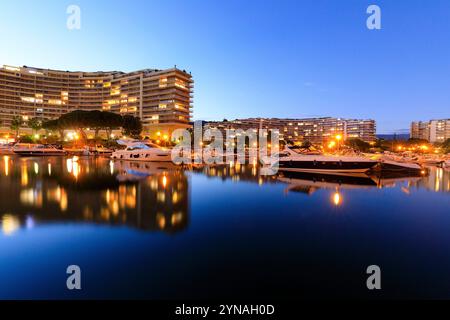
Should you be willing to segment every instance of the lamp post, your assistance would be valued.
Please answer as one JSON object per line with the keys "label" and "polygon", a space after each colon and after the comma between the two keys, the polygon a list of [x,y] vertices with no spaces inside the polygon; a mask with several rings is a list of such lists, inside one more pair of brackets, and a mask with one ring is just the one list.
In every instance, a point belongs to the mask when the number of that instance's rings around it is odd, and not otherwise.
{"label": "lamp post", "polygon": [[343,135],[339,134],[334,138],[336,138],[338,151],[340,150],[340,141],[342,140],[342,136]]}

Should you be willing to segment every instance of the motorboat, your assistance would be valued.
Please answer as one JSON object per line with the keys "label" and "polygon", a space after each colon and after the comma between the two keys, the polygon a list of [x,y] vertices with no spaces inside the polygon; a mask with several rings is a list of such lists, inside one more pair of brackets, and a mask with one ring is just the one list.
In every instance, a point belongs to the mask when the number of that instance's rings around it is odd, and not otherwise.
{"label": "motorboat", "polygon": [[331,174],[354,173],[363,173],[368,171],[377,165],[378,161],[358,156],[339,156],[317,155],[309,155],[299,154],[287,147],[284,151],[279,153],[279,171],[292,172],[310,172]]}
{"label": "motorboat", "polygon": [[154,162],[165,162],[172,161],[171,150],[160,147],[157,145],[150,142],[130,142],[118,141],[119,144],[127,146],[124,150],[116,150],[111,154],[111,158],[115,160],[145,161]]}
{"label": "motorboat", "polygon": [[18,143],[11,149],[14,153],[20,156],[62,156],[67,154],[66,150],[59,149],[54,146],[49,145],[37,144],[32,144]]}
{"label": "motorboat", "polygon": [[408,157],[391,155],[389,154],[384,154],[379,160],[380,165],[379,166],[380,171],[405,171],[415,173],[423,171],[424,169],[421,164],[419,164],[417,159]]}
{"label": "motorboat", "polygon": [[443,167],[447,169],[450,169],[450,160],[446,160],[443,164]]}
{"label": "motorboat", "polygon": [[98,145],[94,147],[85,147],[85,148],[82,154],[85,156],[111,156],[114,151],[114,150],[107,148],[101,145]]}
{"label": "motorboat", "polygon": [[15,153],[12,151],[12,147],[8,145],[0,145],[0,154],[3,155],[10,155]]}

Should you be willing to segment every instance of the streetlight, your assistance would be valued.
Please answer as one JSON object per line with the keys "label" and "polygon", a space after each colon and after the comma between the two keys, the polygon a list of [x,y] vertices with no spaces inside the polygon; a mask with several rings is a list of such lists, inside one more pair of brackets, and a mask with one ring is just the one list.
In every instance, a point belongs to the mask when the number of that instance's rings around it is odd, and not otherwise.
{"label": "streetlight", "polygon": [[342,139],[343,138],[341,134],[337,134],[339,135],[336,135],[335,139],[337,140],[338,148],[339,151],[340,149],[340,142]]}

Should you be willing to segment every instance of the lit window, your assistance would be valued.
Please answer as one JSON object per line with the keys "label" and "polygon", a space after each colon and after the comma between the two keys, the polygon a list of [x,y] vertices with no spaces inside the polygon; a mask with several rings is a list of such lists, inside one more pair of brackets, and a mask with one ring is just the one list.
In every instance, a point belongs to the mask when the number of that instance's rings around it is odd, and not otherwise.
{"label": "lit window", "polygon": [[168,86],[167,85],[168,79],[166,78],[160,78],[159,82],[159,86],[160,88],[164,88]]}

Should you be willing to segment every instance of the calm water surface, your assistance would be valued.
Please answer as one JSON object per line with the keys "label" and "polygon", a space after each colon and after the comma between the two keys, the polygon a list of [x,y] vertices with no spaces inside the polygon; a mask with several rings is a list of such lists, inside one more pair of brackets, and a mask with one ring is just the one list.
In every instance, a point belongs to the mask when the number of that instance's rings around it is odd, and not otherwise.
{"label": "calm water surface", "polygon": [[[433,167],[428,175],[417,177],[353,177],[341,178],[309,175],[261,177],[256,166],[233,166],[180,169],[169,164],[114,162],[99,158],[21,158],[0,155],[0,298],[142,298],[165,299],[208,298],[314,298],[323,297],[450,298],[450,172]],[[366,288],[366,267],[373,264],[380,265],[382,273],[382,291],[370,293]],[[82,272],[82,290],[75,292],[66,289],[66,267],[73,264],[80,265]]]}

